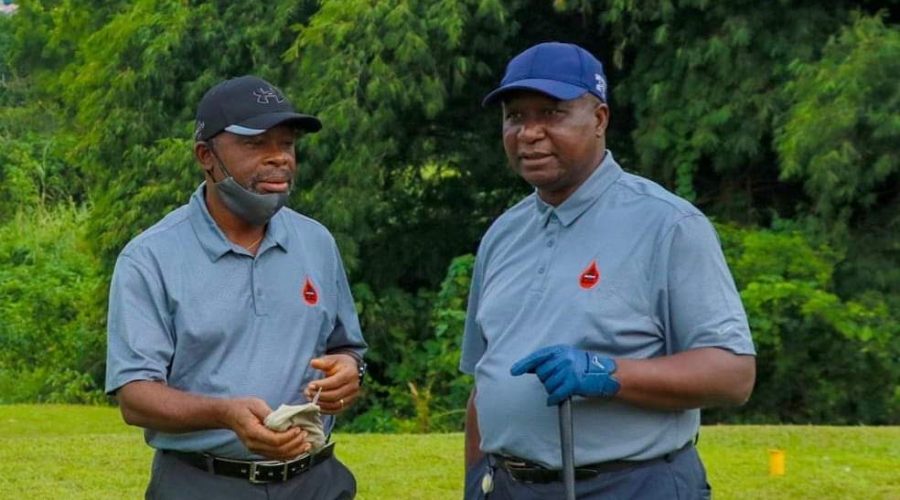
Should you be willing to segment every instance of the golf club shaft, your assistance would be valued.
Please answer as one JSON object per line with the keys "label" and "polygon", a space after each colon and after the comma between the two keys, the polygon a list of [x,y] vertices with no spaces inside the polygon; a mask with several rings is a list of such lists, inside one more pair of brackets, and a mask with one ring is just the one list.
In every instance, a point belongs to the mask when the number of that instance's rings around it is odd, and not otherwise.
{"label": "golf club shaft", "polygon": [[563,477],[566,493],[566,500],[576,500],[575,489],[574,443],[573,428],[573,419],[571,397],[559,404],[559,420],[563,473]]}

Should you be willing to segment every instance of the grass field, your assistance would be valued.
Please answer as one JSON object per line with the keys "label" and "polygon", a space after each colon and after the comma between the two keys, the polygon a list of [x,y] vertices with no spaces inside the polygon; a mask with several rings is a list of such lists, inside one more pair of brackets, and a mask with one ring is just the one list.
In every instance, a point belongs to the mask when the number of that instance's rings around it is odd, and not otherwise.
{"label": "grass field", "polygon": [[[748,426],[704,426],[699,446],[717,499],[900,499],[900,427]],[[0,499],[119,499],[142,498],[148,475],[151,451],[143,442],[141,431],[124,425],[115,408],[71,406],[14,406],[0,406]],[[462,434],[404,435],[336,435],[338,457],[353,470],[358,479],[360,500],[405,499],[461,499],[462,471]],[[787,450],[787,473],[781,477],[768,477],[768,451],[771,447]]]}

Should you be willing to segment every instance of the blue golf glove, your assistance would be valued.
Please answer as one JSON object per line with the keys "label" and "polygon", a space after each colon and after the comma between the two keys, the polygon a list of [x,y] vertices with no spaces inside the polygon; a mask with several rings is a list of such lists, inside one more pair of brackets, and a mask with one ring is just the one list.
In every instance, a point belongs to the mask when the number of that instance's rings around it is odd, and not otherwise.
{"label": "blue golf glove", "polygon": [[573,395],[610,398],[620,390],[620,383],[612,376],[617,367],[615,361],[611,358],[565,345],[555,345],[540,349],[516,362],[511,368],[510,375],[517,376],[527,373],[535,373],[541,381],[549,395],[547,402],[548,406],[556,405]]}

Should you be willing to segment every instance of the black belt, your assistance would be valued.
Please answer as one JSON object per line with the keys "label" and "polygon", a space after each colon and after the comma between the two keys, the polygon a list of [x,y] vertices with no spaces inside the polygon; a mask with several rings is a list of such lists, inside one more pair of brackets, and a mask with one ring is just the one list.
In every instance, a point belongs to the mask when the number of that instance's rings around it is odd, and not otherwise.
{"label": "black belt", "polygon": [[[495,462],[508,472],[514,480],[525,483],[548,483],[562,480],[562,471],[549,469],[523,459],[498,455],[492,455]],[[692,447],[695,444],[691,441],[679,449],[656,458],[644,460],[617,460],[579,466],[575,468],[575,476],[576,480],[590,479],[604,473],[608,473],[633,468],[642,467],[662,462],[672,462],[678,454]]]}
{"label": "black belt", "polygon": [[218,475],[247,479],[252,483],[260,483],[283,482],[299,475],[333,456],[334,448],[334,442],[330,442],[313,454],[305,454],[295,459],[288,461],[249,461],[217,457],[204,453],[163,450],[163,453],[171,455],[188,464],[199,469]]}

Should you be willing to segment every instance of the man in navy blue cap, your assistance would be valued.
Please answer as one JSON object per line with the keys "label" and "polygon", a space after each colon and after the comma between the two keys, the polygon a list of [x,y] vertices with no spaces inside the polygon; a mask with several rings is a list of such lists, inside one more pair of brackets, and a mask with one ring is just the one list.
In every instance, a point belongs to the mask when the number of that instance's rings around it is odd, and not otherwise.
{"label": "man in navy blue cap", "polygon": [[341,499],[354,497],[357,486],[351,472],[333,456],[334,444],[311,439],[302,427],[281,428],[265,421],[275,407],[315,402],[326,416],[322,429],[313,426],[317,439],[330,433],[334,415],[346,409],[357,397],[365,366],[361,358],[366,350],[341,258],[332,235],[319,223],[284,206],[293,187],[296,168],[295,142],[301,133],[318,131],[322,125],[316,117],[296,112],[280,90],[258,77],[246,76],[220,82],[204,95],[197,112],[194,154],[205,178],[187,203],[129,242],[117,260],[110,290],[106,391],[117,397],[125,422],[145,428],[145,440],[156,449],[147,499],[231,499],[266,498]]}
{"label": "man in navy blue cap", "polygon": [[606,148],[605,134],[609,118],[608,89],[602,64],[586,50],[571,44],[542,42],[511,59],[500,86],[485,97],[483,105],[501,105],[503,145],[511,168],[536,190],[502,215],[489,228],[479,247],[470,293],[460,369],[475,376],[475,387],[468,405],[466,432],[466,498],[540,499],[564,497],[556,404],[573,399],[576,488],[578,498],[707,498],[710,493],[703,466],[693,445],[699,429],[699,408],[715,405],[740,405],[748,399],[755,380],[755,354],[747,319],[712,225],[698,209],[647,179],[624,172]]}

